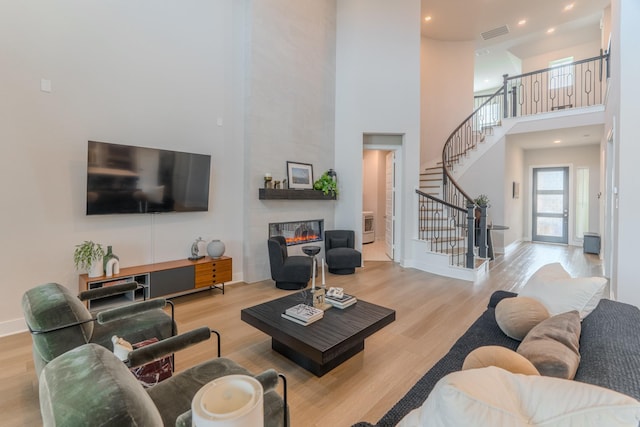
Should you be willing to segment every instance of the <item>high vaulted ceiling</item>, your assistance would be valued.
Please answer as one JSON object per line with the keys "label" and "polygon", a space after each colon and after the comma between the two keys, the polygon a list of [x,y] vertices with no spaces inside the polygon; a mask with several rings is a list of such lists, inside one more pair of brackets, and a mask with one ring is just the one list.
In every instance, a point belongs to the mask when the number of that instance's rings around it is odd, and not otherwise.
{"label": "high vaulted ceiling", "polygon": [[[422,0],[422,35],[428,38],[444,41],[473,41],[476,49],[476,66],[475,91],[493,88],[500,84],[502,74],[520,74],[513,56],[520,58],[538,55],[547,51],[560,49],[589,41],[600,39],[600,22],[603,10],[611,0]],[[555,31],[551,34],[546,33],[551,27]],[[521,20],[526,20],[526,24],[518,25]],[[424,19],[428,16],[432,17],[428,22]]]}

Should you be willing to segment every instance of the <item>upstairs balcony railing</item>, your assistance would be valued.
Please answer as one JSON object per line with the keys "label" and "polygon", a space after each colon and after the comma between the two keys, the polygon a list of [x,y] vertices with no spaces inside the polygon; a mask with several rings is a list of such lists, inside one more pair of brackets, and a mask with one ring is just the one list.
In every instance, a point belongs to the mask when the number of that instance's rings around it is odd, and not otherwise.
{"label": "upstairs balcony railing", "polygon": [[518,76],[509,77],[508,75],[503,75],[503,105],[508,106],[503,113],[503,117],[517,117],[567,109],[598,105],[603,103],[606,87],[606,79],[609,75],[609,67],[608,54],[601,54],[600,56],[523,74]]}

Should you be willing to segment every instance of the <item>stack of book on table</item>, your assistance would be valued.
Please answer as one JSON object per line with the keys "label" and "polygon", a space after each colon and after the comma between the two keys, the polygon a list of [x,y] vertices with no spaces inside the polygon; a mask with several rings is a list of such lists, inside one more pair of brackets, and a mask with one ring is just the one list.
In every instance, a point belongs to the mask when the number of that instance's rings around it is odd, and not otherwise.
{"label": "stack of book on table", "polygon": [[301,303],[295,306],[288,308],[281,316],[286,319],[305,326],[314,322],[321,319],[324,315],[324,311],[315,307]]}
{"label": "stack of book on table", "polygon": [[342,296],[335,296],[325,295],[325,301],[333,306],[337,308],[342,309],[346,308],[358,302],[355,296],[344,293]]}

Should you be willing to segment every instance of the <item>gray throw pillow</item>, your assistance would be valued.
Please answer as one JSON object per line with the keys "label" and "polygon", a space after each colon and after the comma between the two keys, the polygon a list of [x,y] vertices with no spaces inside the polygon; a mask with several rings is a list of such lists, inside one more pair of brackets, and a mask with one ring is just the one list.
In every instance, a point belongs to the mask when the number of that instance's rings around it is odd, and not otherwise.
{"label": "gray throw pillow", "polygon": [[541,322],[528,333],[516,351],[528,359],[537,368],[541,375],[569,379],[573,379],[577,370],[580,361],[579,344],[581,329],[580,317],[578,311],[575,310],[557,315]]}

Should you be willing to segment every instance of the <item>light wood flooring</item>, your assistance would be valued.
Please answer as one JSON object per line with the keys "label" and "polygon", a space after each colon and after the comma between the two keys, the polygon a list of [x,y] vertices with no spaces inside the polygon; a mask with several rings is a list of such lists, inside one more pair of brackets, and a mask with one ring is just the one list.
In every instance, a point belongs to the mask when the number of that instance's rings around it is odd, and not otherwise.
{"label": "light wood flooring", "polygon": [[[405,269],[392,262],[368,262],[352,276],[327,275],[327,286],[340,286],[364,300],[396,309],[396,321],[365,340],[365,350],[319,379],[312,374],[271,350],[271,338],[240,320],[240,309],[284,295],[288,292],[276,289],[271,280],[252,284],[241,283],[227,286],[225,296],[218,291],[208,291],[175,299],[177,319],[181,332],[205,325],[221,331],[223,356],[233,359],[256,374],[270,367],[287,375],[292,426],[349,426],[358,421],[375,422],[400,399],[417,380],[439,359],[444,355],[455,341],[484,310],[491,292],[500,289],[517,291],[540,265],[558,261],[574,276],[602,275],[602,264],[596,255],[583,254],[581,248],[541,244],[523,243],[492,261],[489,276],[475,284],[434,275],[412,269]],[[36,380],[31,353],[31,338],[26,332],[0,339],[0,414],[2,426],[41,426]],[[215,347],[212,340],[176,354],[177,371],[215,356]]]}

